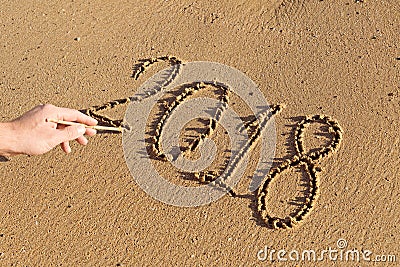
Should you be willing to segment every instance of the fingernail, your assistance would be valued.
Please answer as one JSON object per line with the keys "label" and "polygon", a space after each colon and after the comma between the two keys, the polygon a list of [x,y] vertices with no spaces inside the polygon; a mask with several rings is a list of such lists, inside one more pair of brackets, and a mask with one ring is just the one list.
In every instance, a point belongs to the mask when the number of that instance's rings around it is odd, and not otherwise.
{"label": "fingernail", "polygon": [[77,130],[79,135],[83,135],[86,131],[86,128],[83,126],[78,126]]}

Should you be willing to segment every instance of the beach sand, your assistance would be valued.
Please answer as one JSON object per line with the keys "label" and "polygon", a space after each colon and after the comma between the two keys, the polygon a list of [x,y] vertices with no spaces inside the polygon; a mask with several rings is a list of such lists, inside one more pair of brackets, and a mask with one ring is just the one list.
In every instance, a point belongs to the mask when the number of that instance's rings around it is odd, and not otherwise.
{"label": "beach sand", "polygon": [[[371,260],[380,255],[396,256],[396,262],[379,263],[379,266],[398,266],[400,259],[399,243],[400,147],[399,121],[400,99],[400,5],[398,1],[309,1],[299,0],[277,1],[168,1],[48,1],[42,2],[2,1],[0,13],[1,74],[0,83],[0,112],[2,121],[10,120],[42,102],[77,109],[84,109],[114,100],[133,96],[143,82],[168,64],[162,63],[149,70],[137,80],[132,78],[133,67],[142,59],[167,55],[174,56],[185,61],[214,61],[233,67],[244,73],[257,84],[269,103],[287,105],[275,119],[277,138],[275,167],[284,159],[293,158],[293,132],[299,120],[307,115],[320,114],[329,115],[339,123],[344,133],[339,149],[319,162],[319,196],[307,218],[291,229],[271,229],[264,225],[257,214],[257,198],[247,190],[253,168],[249,167],[236,189],[243,197],[226,196],[208,205],[188,208],[167,205],[146,194],[136,183],[127,166],[124,156],[121,134],[100,134],[90,138],[88,146],[72,145],[73,152],[67,156],[58,148],[42,156],[18,156],[0,164],[0,266],[303,266],[373,266],[372,262],[335,259],[292,261],[288,258],[291,251],[315,250],[319,258],[322,250],[339,248],[344,240],[348,243],[342,250],[372,251]],[[276,178],[270,190],[269,205],[276,214],[283,217],[297,207],[292,202],[304,189],[300,168],[294,168]],[[272,250],[286,250],[287,262],[278,262],[277,252],[268,258]],[[123,119],[126,106],[108,114]],[[305,137],[312,141],[316,137],[308,132]],[[265,246],[269,249],[265,260]]]}

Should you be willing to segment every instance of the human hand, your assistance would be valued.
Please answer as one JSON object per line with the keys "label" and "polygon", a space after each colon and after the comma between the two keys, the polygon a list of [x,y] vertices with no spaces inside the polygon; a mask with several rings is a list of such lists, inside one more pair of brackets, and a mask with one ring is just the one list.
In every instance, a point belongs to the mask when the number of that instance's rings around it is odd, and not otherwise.
{"label": "human hand", "polygon": [[92,136],[96,134],[96,130],[80,126],[68,126],[46,121],[49,119],[54,119],[82,123],[86,125],[93,126],[97,124],[96,120],[76,110],[58,107],[48,104],[44,105],[40,105],[27,112],[20,117],[8,123],[1,124],[0,135],[0,139],[3,144],[0,144],[0,154],[7,155],[25,154],[30,155],[37,155],[46,153],[59,144],[66,154],[72,152],[68,141],[75,140],[82,145],[86,145],[88,142],[84,135]]}

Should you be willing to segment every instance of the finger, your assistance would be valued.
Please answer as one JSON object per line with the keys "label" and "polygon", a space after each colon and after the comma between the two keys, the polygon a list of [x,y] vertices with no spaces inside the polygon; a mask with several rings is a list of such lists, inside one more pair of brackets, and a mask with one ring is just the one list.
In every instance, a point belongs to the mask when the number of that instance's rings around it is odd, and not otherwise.
{"label": "finger", "polygon": [[76,126],[75,125],[73,126],[69,126],[62,129],[57,129],[56,133],[53,136],[53,141],[57,144],[64,143],[62,142],[70,141],[82,136],[86,132],[86,128],[85,127],[80,125]]}
{"label": "finger", "polygon": [[76,139],[76,140],[79,144],[83,145],[87,145],[88,141],[87,138],[83,137],[85,136],[81,136]]}
{"label": "finger", "polygon": [[[86,132],[85,133],[86,135],[92,137],[90,136],[94,136],[97,132],[96,129],[88,128],[86,128]],[[57,129],[65,129],[63,128],[68,127],[66,125],[49,122],[56,125],[57,127]]]}
{"label": "finger", "polygon": [[67,154],[71,152],[71,148],[68,141],[64,142],[63,141],[60,145],[63,151]]}
{"label": "finger", "polygon": [[88,128],[87,127],[86,132],[85,134],[89,136],[93,136],[98,132],[94,129]]}
{"label": "finger", "polygon": [[58,113],[60,117],[59,119],[67,121],[74,121],[88,125],[93,126],[98,124],[97,120],[91,117],[84,114],[77,110],[65,108],[58,108]]}
{"label": "finger", "polygon": [[55,122],[50,121],[46,121],[47,124],[50,125],[51,128],[55,129],[59,129],[59,124],[58,124]]}

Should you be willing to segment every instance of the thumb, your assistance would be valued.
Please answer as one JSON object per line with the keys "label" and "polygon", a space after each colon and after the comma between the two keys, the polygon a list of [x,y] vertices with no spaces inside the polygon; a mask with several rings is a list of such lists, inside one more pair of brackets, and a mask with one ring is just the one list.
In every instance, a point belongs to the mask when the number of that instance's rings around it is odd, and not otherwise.
{"label": "thumb", "polygon": [[59,129],[58,132],[57,136],[55,138],[58,144],[63,142],[70,141],[76,139],[81,136],[85,133],[86,129],[84,126],[80,125],[76,126],[69,126],[62,129]]}

